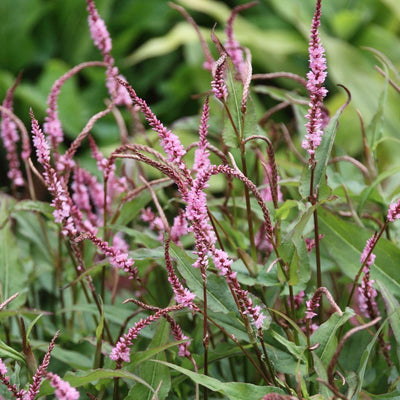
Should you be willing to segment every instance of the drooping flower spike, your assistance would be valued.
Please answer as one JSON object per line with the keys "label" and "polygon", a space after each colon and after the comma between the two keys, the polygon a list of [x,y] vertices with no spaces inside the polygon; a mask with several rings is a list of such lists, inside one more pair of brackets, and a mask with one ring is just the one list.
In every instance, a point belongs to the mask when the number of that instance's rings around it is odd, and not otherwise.
{"label": "drooping flower spike", "polygon": [[[53,150],[57,150],[58,145],[62,142],[64,137],[61,123],[59,117],[57,101],[64,83],[85,68],[95,66],[108,66],[103,62],[93,61],[91,62],[82,63],[77,65],[65,73],[65,74],[55,81],[49,94],[47,101],[47,107],[45,121],[43,128],[44,132],[49,136],[51,145]],[[54,154],[57,162],[58,153],[56,151]]]}
{"label": "drooping flower spike", "polygon": [[234,21],[239,13],[244,10],[252,7],[259,3],[256,1],[252,1],[252,2],[235,7],[232,11],[227,23],[225,31],[227,39],[224,46],[240,78],[244,81],[246,75],[246,71],[247,67],[243,56],[243,51],[239,43],[235,38],[234,34],[233,25]]}
{"label": "drooping flower spike", "polygon": [[131,106],[131,100],[125,88],[117,84],[116,78],[124,79],[119,73],[118,67],[114,66],[115,62],[111,54],[112,46],[112,41],[104,21],[100,16],[96,8],[94,0],[87,0],[88,19],[91,36],[95,45],[100,51],[103,56],[103,60],[107,64],[106,77],[106,85],[113,100],[116,105],[122,105]]}
{"label": "drooping flower spike", "polygon": [[178,167],[185,171],[187,166],[183,163],[182,159],[186,152],[178,137],[170,130],[165,127],[152,111],[145,101],[138,96],[135,91],[125,80],[117,79],[120,85],[126,88],[134,104],[139,106],[147,121],[154,131],[158,133],[160,139],[160,143],[168,157],[168,160],[178,165]]}
{"label": "drooping flower spike", "polygon": [[117,369],[121,368],[123,362],[130,362],[130,347],[139,334],[142,329],[149,325],[153,322],[159,319],[168,313],[182,309],[184,305],[178,305],[176,306],[170,307],[160,310],[144,319],[140,319],[127,333],[120,337],[117,343],[113,349],[110,355],[110,360],[116,361],[117,365]]}
{"label": "drooping flower spike", "polygon": [[308,121],[306,125],[307,131],[305,139],[302,143],[302,147],[307,150],[310,156],[309,160],[310,166],[315,165],[315,152],[321,141],[323,133],[323,115],[322,110],[323,100],[327,93],[327,89],[323,85],[327,76],[326,67],[325,51],[320,41],[319,30],[321,14],[321,0],[317,0],[315,13],[312,21],[309,45],[309,66],[310,70],[307,75],[307,87],[310,97],[309,109],[306,117]]}

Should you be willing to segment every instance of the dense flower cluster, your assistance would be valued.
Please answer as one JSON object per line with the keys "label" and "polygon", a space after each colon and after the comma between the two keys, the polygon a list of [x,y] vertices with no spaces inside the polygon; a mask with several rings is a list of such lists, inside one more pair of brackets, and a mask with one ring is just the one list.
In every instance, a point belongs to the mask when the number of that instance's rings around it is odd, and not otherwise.
{"label": "dense flower cluster", "polygon": [[75,400],[79,399],[79,392],[74,388],[67,382],[63,380],[56,374],[48,373],[47,377],[49,380],[51,386],[56,389],[55,391],[55,395],[58,400]]}
{"label": "dense flower cluster", "polygon": [[323,132],[322,128],[323,124],[323,115],[321,110],[323,98],[327,95],[327,90],[323,85],[327,76],[326,67],[326,60],[324,55],[325,51],[320,42],[319,34],[318,30],[320,25],[321,11],[321,0],[317,0],[316,9],[312,22],[309,46],[309,64],[310,70],[307,75],[307,86],[310,96],[310,100],[308,113],[305,117],[309,120],[306,125],[307,133],[301,147],[307,150],[310,156],[310,165],[314,163],[315,150],[320,145]]}

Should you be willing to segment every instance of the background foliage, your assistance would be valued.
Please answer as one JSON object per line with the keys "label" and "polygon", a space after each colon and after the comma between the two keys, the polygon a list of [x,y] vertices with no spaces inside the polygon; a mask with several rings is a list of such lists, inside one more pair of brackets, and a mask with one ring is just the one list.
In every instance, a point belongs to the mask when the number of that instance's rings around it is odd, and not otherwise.
{"label": "background foliage", "polygon": [[[332,114],[345,102],[345,94],[336,84],[345,85],[352,93],[352,102],[341,118],[333,155],[347,154],[362,159],[363,149],[357,109],[362,114],[370,136],[377,136],[371,144],[377,148],[377,173],[373,182],[365,182],[352,164],[341,163],[327,171],[333,197],[331,209],[341,211],[349,194],[356,210],[384,214],[388,203],[399,194],[399,131],[398,96],[374,67],[377,63],[397,79],[400,66],[400,3],[394,0],[339,0],[323,3],[322,36],[328,59],[328,88],[330,92],[326,103]],[[191,26],[163,0],[104,0],[95,2],[113,37],[113,54],[120,69],[142,98],[146,99],[161,120],[170,125],[186,145],[196,140],[200,102],[194,95],[210,90],[210,74],[201,67],[204,60],[198,40]],[[41,121],[45,113],[47,95],[55,79],[78,63],[101,58],[90,39],[84,1],[4,0],[0,2],[0,16],[5,23],[0,24],[0,98],[4,95],[20,71],[24,71],[23,78],[15,93],[15,112],[28,124],[29,106]],[[44,203],[17,203],[11,198],[3,196],[0,208],[0,222],[6,220],[10,212],[15,222],[0,229],[1,280],[8,293],[1,293],[3,299],[18,290],[22,293],[1,316],[7,320],[23,303],[50,312],[57,311],[52,257],[58,250],[57,227],[50,222],[52,209]],[[304,76],[308,70],[307,49],[310,22],[315,6],[315,0],[261,0],[257,6],[242,13],[235,22],[235,33],[240,43],[252,51],[254,73],[289,71]],[[240,399],[244,390],[254,390],[255,399],[265,393],[265,388],[221,383],[235,380],[235,367],[224,368],[229,361],[237,356],[237,348],[220,343],[212,356],[216,360],[227,358],[212,366],[212,374],[218,381],[191,373],[189,364],[165,366],[164,351],[167,347],[168,332],[165,320],[156,327],[146,328],[135,343],[139,360],[120,372],[133,396],[150,396],[144,385],[130,385],[139,379],[133,374],[139,371],[146,377],[155,377],[150,386],[157,387],[159,377],[163,378],[161,399],[173,385],[182,399],[191,391],[180,384],[185,374],[195,381],[232,399]],[[100,392],[105,392],[116,372],[109,371],[112,362],[107,359],[103,371],[89,372],[93,366],[92,353],[98,321],[83,321],[82,314],[99,315],[94,305],[77,303],[73,289],[67,293],[63,319],[76,322],[77,329],[67,326],[62,345],[54,351],[53,369],[63,374],[70,367],[80,369],[80,376],[70,374],[70,381],[79,386],[91,384]],[[372,222],[365,222],[364,229],[325,210],[320,212],[320,224],[325,236],[322,245],[324,272],[331,277],[329,284],[340,296],[340,285],[348,283],[358,271],[360,253],[374,226]],[[104,70],[89,69],[63,87],[59,102],[60,114],[67,137],[71,141],[92,115],[105,107]],[[376,394],[394,389],[398,383],[399,359],[394,360],[396,369],[385,369],[383,357],[374,358],[375,368],[365,368],[373,353],[370,335],[363,333],[347,343],[339,361],[360,374],[360,381],[345,377],[359,391],[363,385]],[[301,208],[294,177],[301,174],[302,169],[281,139],[277,147],[277,158],[283,180],[282,187],[288,200],[275,216],[282,221],[283,231],[294,232],[289,239],[298,246],[299,233],[307,235],[313,228],[295,218],[296,207]],[[147,193],[122,212],[116,224],[140,247],[130,253],[143,271],[149,263],[163,264],[164,255],[154,234],[127,226],[151,200]],[[376,250],[377,260],[373,275],[381,283],[380,290],[388,310],[395,311],[400,293],[399,250],[392,240],[382,238]],[[204,30],[206,38],[215,20],[217,36],[224,38],[223,28],[232,8],[242,1],[179,0]],[[240,340],[248,341],[231,298],[220,294],[223,281],[213,276],[209,284],[209,313],[230,328]],[[286,341],[279,329],[268,340],[272,360],[281,373],[304,372],[305,357],[300,347]],[[305,90],[286,80],[273,80],[273,87],[256,83],[253,98],[257,117],[288,95],[306,100]],[[354,314],[348,309],[342,317],[332,318],[311,340],[322,343],[314,362],[326,366],[337,345],[336,333]],[[297,146],[304,135],[305,106],[295,106],[275,114],[266,128],[270,132],[281,122],[288,123]],[[240,281],[255,291],[268,288],[267,303],[277,300],[279,284],[261,271],[255,280],[240,263],[235,262]],[[107,155],[119,142],[118,128],[110,115],[96,123],[93,132],[100,147]],[[191,267],[190,253],[173,246],[171,251],[181,275],[201,299],[201,280]],[[54,331],[61,317],[43,314],[38,325],[34,318],[41,313],[28,307],[17,311],[31,323],[35,338],[45,337]],[[121,304],[125,297],[118,294],[115,305],[104,305],[104,318],[111,323],[114,337],[129,316],[129,311]],[[229,247],[248,249],[248,239],[221,218],[221,224],[230,237]],[[302,270],[295,269],[290,279],[301,288],[309,284],[310,267],[306,261]],[[397,357],[395,348],[400,339],[398,314],[392,314],[390,322],[395,333],[391,338],[393,358]],[[47,227],[51,235],[46,238],[41,233],[36,214],[31,211],[37,211],[48,217]],[[164,274],[149,275],[149,286],[155,290],[167,282]],[[78,154],[82,165],[93,169],[94,164],[86,147]],[[159,305],[166,307],[171,297],[170,290],[156,292]],[[197,351],[201,349],[201,325],[192,332]],[[7,186],[5,157],[1,157],[1,186]],[[34,350],[46,350],[48,340],[31,340]],[[304,244],[297,254],[291,254],[294,266],[305,257]],[[168,194],[160,192],[161,203],[172,215]],[[221,180],[213,179],[211,189],[218,194],[224,187]],[[70,267],[65,272],[65,282],[71,282],[76,277]],[[183,329],[190,330],[192,322],[182,316]],[[209,206],[218,217],[218,198]],[[11,358],[19,358],[4,346],[0,349]],[[398,229],[394,225],[391,239],[398,240]],[[16,322],[11,322],[9,332],[17,332]],[[84,255],[90,260],[94,253],[93,248]],[[235,185],[234,195],[241,195],[239,185]],[[212,122],[210,136],[214,140],[216,136]],[[49,386],[43,385],[42,394],[49,393]],[[135,317],[135,321],[147,314],[140,312]],[[179,371],[181,375],[171,374],[171,368]],[[149,139],[155,143],[155,134],[149,134]],[[390,59],[382,64],[383,53]],[[257,182],[257,168],[252,165]],[[302,209],[306,218],[312,214]],[[239,228],[245,227],[244,217]],[[255,376],[246,376],[250,382]]]}

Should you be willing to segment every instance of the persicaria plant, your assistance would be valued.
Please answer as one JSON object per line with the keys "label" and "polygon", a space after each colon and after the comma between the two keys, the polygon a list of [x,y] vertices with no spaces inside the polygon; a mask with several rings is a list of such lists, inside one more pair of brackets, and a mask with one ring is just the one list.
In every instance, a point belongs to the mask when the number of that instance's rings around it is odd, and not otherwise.
{"label": "persicaria plant", "polygon": [[[87,0],[88,30],[99,59],[78,64],[56,78],[48,95],[45,113],[30,103],[29,129],[13,111],[14,96],[25,78],[20,74],[7,92],[1,107],[1,137],[6,154],[8,186],[0,195],[0,269],[0,399],[32,400],[54,395],[58,399],[252,399],[391,399],[400,397],[400,306],[399,233],[396,220],[400,218],[399,188],[384,184],[390,173],[380,170],[377,148],[380,142],[387,91],[399,92],[399,87],[389,75],[398,73],[389,59],[375,49],[384,88],[373,120],[368,126],[359,111],[360,128],[347,134],[359,137],[362,151],[356,159],[334,141],[340,119],[351,99],[352,91],[343,85],[338,89],[329,82],[329,48],[325,52],[321,0],[316,1],[314,14],[309,16],[308,64],[301,73],[285,72],[253,73],[252,52],[239,39],[234,23],[261,5],[255,2],[239,5],[228,13],[223,32],[218,26],[209,31],[210,42],[187,9],[177,4],[169,4],[200,44],[207,89],[195,95],[200,116],[182,118],[167,128],[132,81],[121,74],[114,57],[112,38],[94,0]],[[108,95],[103,109],[90,116],[81,130],[67,135],[61,103],[64,89],[72,79],[103,69]],[[105,147],[95,130],[105,119],[111,132],[119,132],[119,144]],[[326,105],[330,92],[342,91],[340,106]]]}

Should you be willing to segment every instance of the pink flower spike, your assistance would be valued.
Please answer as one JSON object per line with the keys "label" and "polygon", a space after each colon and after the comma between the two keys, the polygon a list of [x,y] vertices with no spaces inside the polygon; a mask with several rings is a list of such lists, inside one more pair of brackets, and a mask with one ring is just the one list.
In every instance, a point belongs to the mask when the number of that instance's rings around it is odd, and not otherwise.
{"label": "pink flower spike", "polygon": [[174,220],[173,224],[171,228],[171,238],[173,242],[179,245],[180,245],[180,238],[188,233],[188,226],[187,221],[185,215],[183,211],[180,211],[178,216],[174,218]]}
{"label": "pink flower spike", "polygon": [[308,113],[305,117],[309,120],[306,125],[307,133],[301,147],[307,150],[310,156],[309,162],[311,166],[315,164],[315,150],[321,143],[323,132],[323,122],[322,108],[323,100],[327,93],[326,89],[323,85],[327,75],[326,70],[326,60],[324,55],[325,51],[320,42],[319,33],[320,20],[321,16],[321,0],[317,0],[315,13],[312,21],[309,48],[309,66],[310,70],[307,76],[307,86],[310,96],[310,100]]}
{"label": "pink flower spike", "polygon": [[96,8],[93,0],[87,0],[87,10],[89,14],[88,20],[91,36],[96,47],[100,50],[103,55],[110,53],[112,46],[112,42],[108,31],[106,26],[104,22],[100,17]]}
{"label": "pink flower spike", "polygon": [[389,207],[387,215],[387,219],[389,222],[393,222],[397,219],[400,219],[400,199],[396,202],[398,203],[391,203]]}
{"label": "pink flower spike", "polygon": [[243,80],[246,74],[246,63],[244,62],[243,53],[239,43],[237,41],[234,36],[233,25],[235,19],[239,12],[252,7],[258,3],[257,0],[249,3],[237,6],[233,9],[231,14],[227,22],[225,31],[227,38],[227,40],[224,46],[240,78]]}
{"label": "pink flower spike", "polygon": [[[17,144],[20,139],[17,129],[16,123],[6,114],[2,111],[1,116],[0,134],[6,151],[6,157],[8,161],[9,170],[7,174],[8,178],[11,180],[14,187],[24,186],[24,181],[20,167],[20,162],[18,157]],[[6,96],[3,102],[2,106],[12,112],[13,109],[13,93],[20,80],[20,75],[11,88],[7,92]]]}
{"label": "pink flower spike", "polygon": [[374,262],[376,257],[371,251],[374,247],[376,243],[377,237],[377,233],[375,232],[373,236],[369,239],[367,241],[360,258],[360,263],[362,264],[366,263],[364,268],[369,269]]}
{"label": "pink flower spike", "polygon": [[211,82],[212,90],[216,98],[222,101],[226,100],[228,93],[227,88],[225,82],[225,78],[224,74],[225,70],[225,65],[227,58],[227,54],[223,53],[219,59],[214,64],[212,73],[214,80]]}
{"label": "pink flower spike", "polygon": [[2,375],[6,375],[8,372],[7,368],[1,359],[0,357],[0,374]]}
{"label": "pink flower spike", "polygon": [[200,123],[199,134],[199,142],[198,147],[195,152],[195,159],[193,169],[197,172],[210,166],[209,156],[209,152],[207,148],[208,141],[207,141],[209,113],[210,110],[209,105],[209,98],[207,98],[204,105]]}
{"label": "pink flower spike", "polygon": [[145,101],[138,96],[133,88],[125,81],[117,78],[118,83],[127,89],[133,103],[139,106],[147,121],[154,131],[158,133],[160,139],[160,143],[168,157],[168,160],[175,163],[180,168],[184,171],[186,171],[186,166],[182,160],[182,159],[186,152],[177,135],[176,135],[170,130],[165,127],[152,111]]}
{"label": "pink flower spike", "polygon": [[55,391],[55,395],[58,400],[77,400],[80,396],[78,391],[74,388],[67,382],[63,380],[56,374],[48,373],[47,376],[49,380],[51,386],[56,389]]}

